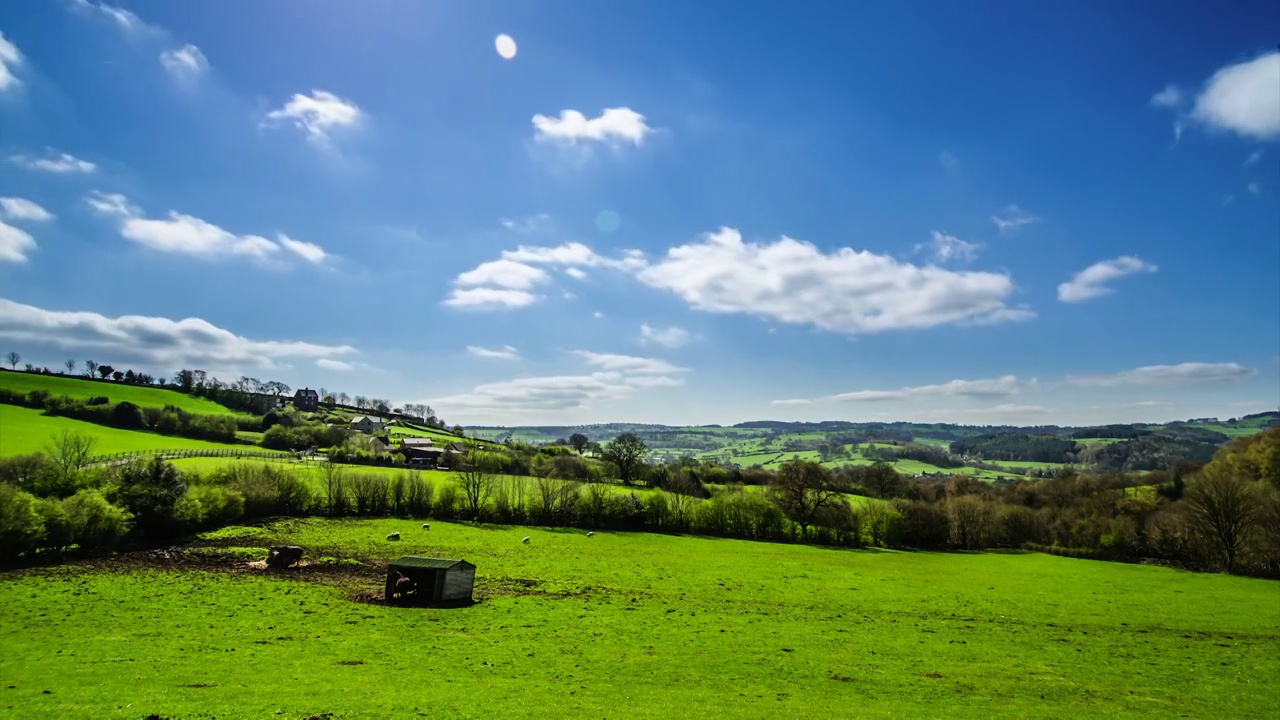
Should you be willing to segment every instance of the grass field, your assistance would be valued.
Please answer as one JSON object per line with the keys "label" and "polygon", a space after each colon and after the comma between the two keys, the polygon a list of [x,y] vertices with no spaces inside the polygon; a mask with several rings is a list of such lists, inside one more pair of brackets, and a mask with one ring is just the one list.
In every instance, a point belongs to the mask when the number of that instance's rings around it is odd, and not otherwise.
{"label": "grass field", "polygon": [[167,449],[216,449],[263,450],[243,445],[223,444],[199,440],[118,429],[67,418],[46,416],[37,410],[0,404],[0,457],[19,455],[43,451],[51,437],[65,430],[84,432],[96,438],[95,454]]}
{"label": "grass field", "polygon": [[128,401],[143,407],[160,407],[172,405],[189,412],[203,414],[236,414],[232,410],[209,400],[166,389],[94,381],[72,377],[50,376],[17,372],[0,372],[0,387],[24,393],[34,390],[44,390],[55,396],[65,396],[77,399],[86,399],[97,396],[105,396],[112,402]]}
{"label": "grass field", "polygon": [[[404,609],[350,601],[356,591],[381,591],[377,567],[305,581],[261,573],[168,569],[127,563],[0,574],[2,716],[27,718],[176,717],[446,717],[701,718],[738,717],[1265,717],[1280,701],[1280,583],[1030,554],[948,554],[857,551],[664,535],[485,527],[433,522],[429,532],[406,520],[350,521],[305,520],[217,532],[216,542],[258,549],[279,541],[303,545],[310,557],[331,556],[374,562],[409,554],[465,558],[477,564],[477,606],[452,610]],[[402,532],[405,542],[386,543],[390,531]]]}

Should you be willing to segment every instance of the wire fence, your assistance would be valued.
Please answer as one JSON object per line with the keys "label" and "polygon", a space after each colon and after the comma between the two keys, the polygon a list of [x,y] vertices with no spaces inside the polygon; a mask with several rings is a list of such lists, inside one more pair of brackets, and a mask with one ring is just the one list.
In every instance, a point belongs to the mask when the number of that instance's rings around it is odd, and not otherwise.
{"label": "wire fence", "polygon": [[128,451],[97,455],[90,458],[86,464],[91,466],[120,464],[136,460],[152,459],[173,460],[191,458],[224,458],[259,459],[269,462],[282,462],[291,463],[314,456],[310,454],[297,452],[289,453],[226,449],[168,449],[164,450]]}

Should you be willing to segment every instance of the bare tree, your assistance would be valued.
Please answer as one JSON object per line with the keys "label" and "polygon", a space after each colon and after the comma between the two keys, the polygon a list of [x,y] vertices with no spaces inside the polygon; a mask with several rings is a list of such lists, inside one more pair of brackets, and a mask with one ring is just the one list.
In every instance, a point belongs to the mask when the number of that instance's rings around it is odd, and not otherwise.
{"label": "bare tree", "polygon": [[471,444],[465,453],[453,461],[458,484],[466,498],[467,504],[473,518],[478,520],[480,511],[486,505],[493,486],[493,476],[490,471],[488,457]]}
{"label": "bare tree", "polygon": [[965,549],[976,549],[982,547],[994,521],[995,513],[993,504],[985,498],[978,495],[958,495],[949,498],[946,503],[951,539],[952,544]]}
{"label": "bare tree", "polygon": [[1206,467],[1200,478],[1190,486],[1184,498],[1193,528],[1219,552],[1228,573],[1233,572],[1239,552],[1244,544],[1247,534],[1259,519],[1259,504],[1255,502],[1254,491],[1250,484],[1227,469],[1210,466]]}
{"label": "bare tree", "polygon": [[96,438],[83,432],[64,430],[51,438],[46,446],[46,453],[52,461],[64,483],[71,481],[87,465],[96,445]]}
{"label": "bare tree", "polygon": [[803,537],[822,509],[837,502],[844,502],[842,491],[830,472],[818,463],[801,460],[793,460],[783,464],[771,480],[768,490],[771,499],[792,520],[800,525]]}
{"label": "bare tree", "polygon": [[90,358],[83,363],[89,377],[96,375],[99,364]]}
{"label": "bare tree", "polygon": [[63,363],[68,375],[73,374],[77,364],[77,361],[73,359],[68,359]]}
{"label": "bare tree", "polygon": [[339,403],[344,405],[348,404],[351,399],[347,392],[339,392],[336,396]]}
{"label": "bare tree", "polygon": [[5,359],[12,367],[10,368],[16,370],[16,366],[21,360],[21,355],[15,351],[11,351],[6,354]]}

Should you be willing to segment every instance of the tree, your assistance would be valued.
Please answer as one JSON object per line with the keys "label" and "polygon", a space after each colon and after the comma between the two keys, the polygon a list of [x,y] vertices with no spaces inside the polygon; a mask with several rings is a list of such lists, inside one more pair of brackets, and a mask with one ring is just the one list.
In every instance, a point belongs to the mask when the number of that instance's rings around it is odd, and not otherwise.
{"label": "tree", "polygon": [[90,359],[83,362],[87,372],[88,377],[93,377],[97,372],[99,365],[96,361]]}
{"label": "tree", "polygon": [[179,523],[174,511],[176,504],[187,494],[187,486],[178,468],[155,457],[149,462],[134,462],[122,467],[118,476],[118,491],[120,502],[135,516],[135,527],[146,538],[151,540],[166,538],[176,533]]}
{"label": "tree", "polygon": [[99,365],[97,368],[97,372],[100,377],[104,380],[111,376],[114,371],[113,367],[109,365]]}
{"label": "tree", "polygon": [[190,392],[195,383],[195,374],[192,370],[183,369],[174,375],[173,381],[175,385],[178,385],[183,392]]}
{"label": "tree", "polygon": [[863,477],[863,482],[867,489],[877,497],[887,499],[896,497],[900,494],[902,487],[902,479],[899,473],[888,463],[878,462],[867,468]]}
{"label": "tree", "polygon": [[1220,554],[1228,573],[1234,571],[1237,557],[1249,531],[1257,522],[1259,515],[1259,505],[1256,501],[1253,489],[1248,482],[1228,469],[1206,466],[1200,478],[1189,487],[1185,496],[1185,502],[1194,529],[1210,543]]}
{"label": "tree", "polygon": [[63,430],[49,440],[45,451],[57,470],[61,487],[69,491],[73,488],[80,472],[88,463],[96,445],[96,438],[86,433],[70,430]]}
{"label": "tree", "polygon": [[17,364],[21,361],[21,355],[14,351],[9,351],[5,357],[6,361],[11,365],[11,369],[16,369]]}
{"label": "tree", "polygon": [[965,549],[975,549],[983,547],[995,517],[994,506],[989,500],[977,495],[968,494],[951,496],[945,503],[949,522],[950,537],[952,544]]}
{"label": "tree", "polygon": [[356,407],[361,409],[365,409],[367,407],[369,400],[364,396],[358,395],[354,397],[353,401]]}
{"label": "tree", "polygon": [[628,432],[619,435],[604,448],[603,458],[618,468],[619,476],[624,485],[630,485],[640,469],[645,463],[645,459],[649,449],[646,443],[633,433]]}
{"label": "tree", "polygon": [[580,433],[574,433],[568,437],[568,442],[580,455],[590,442],[588,437]]}
{"label": "tree", "polygon": [[77,365],[77,361],[73,359],[68,359],[63,363],[68,375],[73,374],[76,366]]}
{"label": "tree", "polygon": [[771,500],[791,519],[800,525],[802,537],[807,534],[807,530],[824,508],[838,502],[845,502],[841,488],[835,481],[831,473],[819,463],[796,459],[783,464],[772,478],[768,491]]}
{"label": "tree", "polygon": [[118,370],[116,370],[111,373],[113,380],[118,382],[122,381],[125,377],[125,373]]}
{"label": "tree", "polygon": [[469,445],[467,451],[454,461],[456,469],[457,483],[465,496],[472,518],[478,520],[480,511],[485,505],[492,490],[493,481],[488,454],[481,451],[474,445]]}

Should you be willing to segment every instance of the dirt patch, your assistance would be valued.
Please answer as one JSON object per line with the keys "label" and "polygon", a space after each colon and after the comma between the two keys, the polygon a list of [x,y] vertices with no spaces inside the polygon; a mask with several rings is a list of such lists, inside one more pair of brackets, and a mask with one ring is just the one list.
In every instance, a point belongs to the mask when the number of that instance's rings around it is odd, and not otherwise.
{"label": "dirt patch", "polygon": [[927,673],[926,672],[925,677],[935,679],[940,679],[944,677],[944,676],[940,674],[935,672]]}
{"label": "dirt patch", "polygon": [[337,663],[337,664],[345,666],[350,666],[363,665],[365,661],[359,660],[344,660]]}

